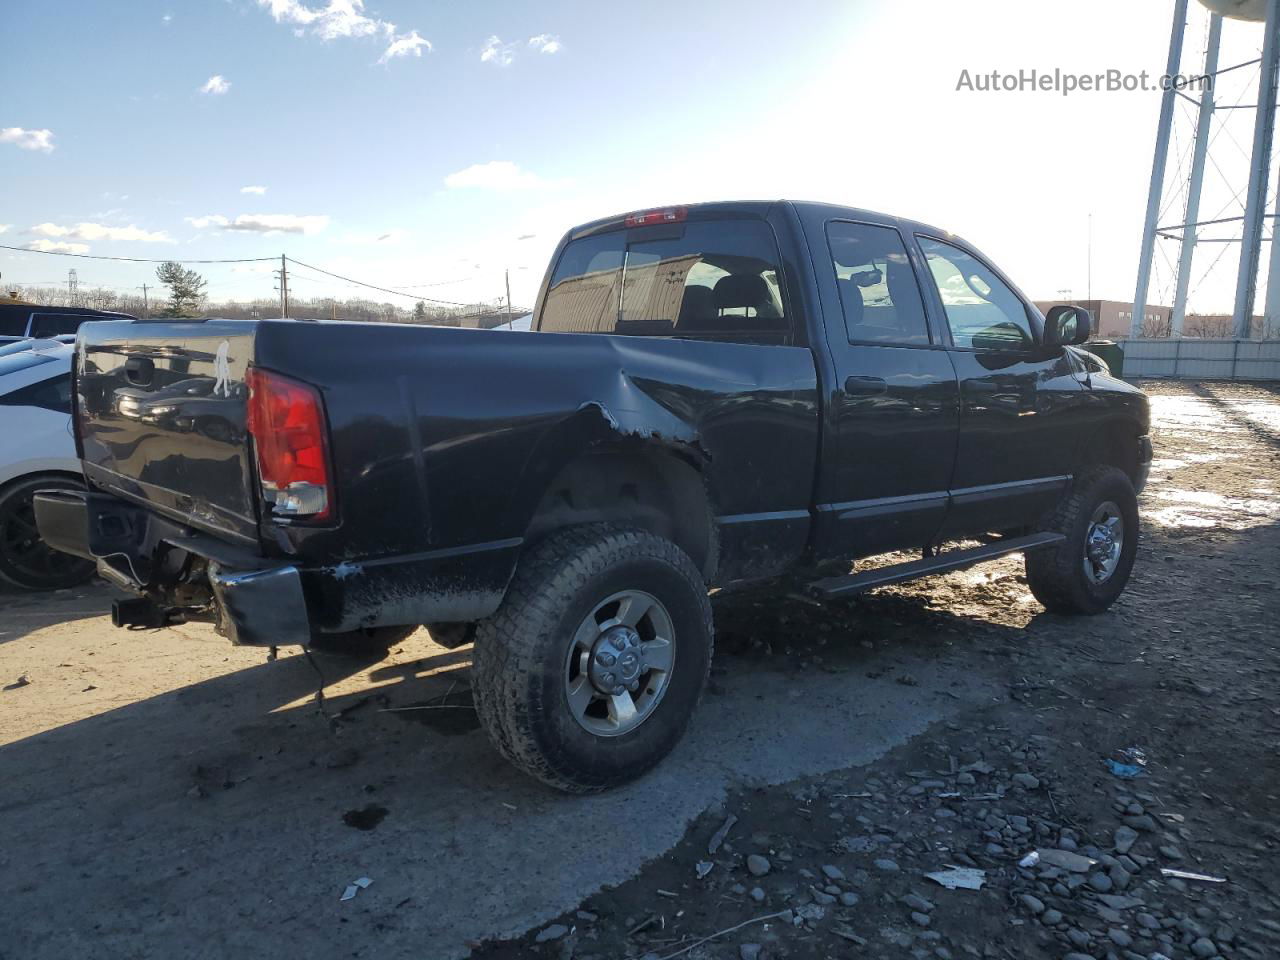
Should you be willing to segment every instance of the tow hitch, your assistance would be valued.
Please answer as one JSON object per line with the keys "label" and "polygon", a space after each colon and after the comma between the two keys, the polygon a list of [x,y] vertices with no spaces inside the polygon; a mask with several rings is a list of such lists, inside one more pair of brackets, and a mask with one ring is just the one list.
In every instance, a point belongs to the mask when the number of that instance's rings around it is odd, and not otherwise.
{"label": "tow hitch", "polygon": [[172,611],[159,605],[147,598],[135,598],[114,601],[112,608],[112,622],[115,627],[124,628],[147,628],[156,629],[165,627],[180,620]]}

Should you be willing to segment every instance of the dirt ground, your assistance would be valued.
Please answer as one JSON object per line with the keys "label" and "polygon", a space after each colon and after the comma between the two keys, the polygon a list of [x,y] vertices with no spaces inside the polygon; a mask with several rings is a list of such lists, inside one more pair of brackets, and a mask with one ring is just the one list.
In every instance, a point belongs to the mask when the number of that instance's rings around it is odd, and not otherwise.
{"label": "dirt ground", "polygon": [[[1280,708],[1276,621],[1280,621],[1280,390],[1258,386],[1148,382],[1157,461],[1142,501],[1144,532],[1132,585],[1111,612],[1088,620],[1048,616],[1029,596],[1016,558],[818,608],[797,601],[726,598],[716,603],[718,646],[712,687],[686,744],[639,784],[593,799],[560,798],[512,773],[486,744],[467,705],[467,650],[443,651],[421,631],[379,664],[317,657],[327,685],[324,715],[315,706],[316,673],[301,655],[264,664],[263,651],[231,648],[201,625],[157,633],[113,631],[102,615],[110,594],[103,586],[42,597],[0,593],[0,930],[0,957],[251,956],[657,958],[907,957],[1086,958],[1280,957]],[[954,866],[982,871],[983,888],[949,890],[924,875]],[[338,896],[360,876],[373,881],[348,902]],[[1222,882],[1166,876],[1162,869],[1190,871]]]}

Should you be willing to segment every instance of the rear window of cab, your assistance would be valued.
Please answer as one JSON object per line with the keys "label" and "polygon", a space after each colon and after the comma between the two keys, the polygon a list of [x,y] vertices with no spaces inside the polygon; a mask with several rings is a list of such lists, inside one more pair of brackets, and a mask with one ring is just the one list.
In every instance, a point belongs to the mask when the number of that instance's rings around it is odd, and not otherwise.
{"label": "rear window of cab", "polygon": [[579,238],[565,245],[551,278],[537,326],[540,332],[598,333],[770,344],[790,343],[791,323],[786,310],[776,240],[769,225],[761,220],[690,221],[674,227],[615,231]]}

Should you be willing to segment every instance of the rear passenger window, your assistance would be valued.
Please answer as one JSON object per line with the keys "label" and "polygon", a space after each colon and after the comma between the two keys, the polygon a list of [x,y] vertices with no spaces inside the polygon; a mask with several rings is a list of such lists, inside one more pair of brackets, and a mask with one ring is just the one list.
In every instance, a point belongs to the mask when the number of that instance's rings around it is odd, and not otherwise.
{"label": "rear passenger window", "polygon": [[644,228],[600,234],[570,242],[560,257],[546,295],[538,327],[541,332],[585,332],[672,337],[732,342],[781,344],[789,341],[790,327],[781,286],[776,243],[769,225],[759,221],[707,221],[687,223],[679,227]]}
{"label": "rear passenger window", "polygon": [[827,229],[829,247],[840,294],[848,340],[852,342],[863,342],[917,345],[930,343],[920,289],[900,235],[895,228],[837,221],[831,221]]}

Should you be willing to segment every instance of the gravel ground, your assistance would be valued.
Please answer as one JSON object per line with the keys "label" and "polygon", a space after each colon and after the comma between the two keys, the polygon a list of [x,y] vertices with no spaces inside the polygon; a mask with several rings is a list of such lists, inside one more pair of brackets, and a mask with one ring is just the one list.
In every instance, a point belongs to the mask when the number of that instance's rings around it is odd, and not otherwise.
{"label": "gravel ground", "polygon": [[[328,719],[315,712],[311,666],[297,655],[264,665],[261,651],[233,649],[198,625],[157,634],[110,631],[103,621],[105,587],[40,598],[0,594],[0,808],[7,830],[0,857],[0,957],[281,955],[397,957],[709,958],[834,957],[1156,958],[1280,957],[1280,839],[1276,622],[1280,615],[1280,390],[1229,384],[1150,383],[1157,460],[1142,505],[1145,528],[1132,585],[1111,612],[1088,620],[1047,616],[1028,594],[1016,557],[818,609],[798,601],[726,598],[715,604],[719,636],[711,690],[687,743],[653,775],[626,789],[586,800],[554,796],[511,772],[485,743],[468,708],[466,651],[441,651],[420,634],[378,665],[324,659]],[[982,889],[947,889],[925,875],[954,866],[982,871]],[[374,880],[347,903],[337,896],[361,874]],[[1168,877],[1162,868],[1207,875],[1224,882]],[[1137,778],[1115,776],[1107,760],[1136,767]]]}

